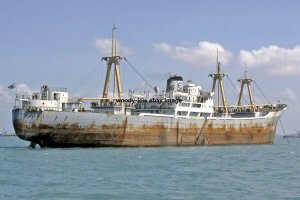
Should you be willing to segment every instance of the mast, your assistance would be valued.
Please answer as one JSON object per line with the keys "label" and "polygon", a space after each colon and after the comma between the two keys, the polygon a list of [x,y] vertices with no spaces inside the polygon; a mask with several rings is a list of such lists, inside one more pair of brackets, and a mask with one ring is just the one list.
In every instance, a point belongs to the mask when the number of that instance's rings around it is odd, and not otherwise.
{"label": "mast", "polygon": [[102,57],[102,60],[105,60],[107,63],[107,69],[105,81],[102,98],[108,98],[108,93],[110,77],[111,69],[113,68],[114,79],[113,92],[113,99],[114,97],[116,88],[118,92],[118,98],[122,99],[123,98],[123,94],[122,83],[120,75],[119,63],[122,59],[122,57],[117,55],[117,41],[115,40],[114,33],[117,27],[113,26],[112,31],[112,52],[111,56],[107,57]]}
{"label": "mast", "polygon": [[[221,62],[219,61],[218,54],[218,48],[217,50],[217,54],[216,63],[217,69],[216,73],[212,74],[209,74],[209,76],[213,78],[213,83],[211,92],[215,92],[216,86],[218,83],[218,92],[221,91],[222,104],[224,108],[226,113],[227,113],[227,106],[225,94],[224,92],[223,81],[222,81],[224,76],[227,76],[223,73],[221,73],[220,68]],[[219,101],[219,97],[218,96],[218,101]],[[218,102],[218,107],[219,105],[219,103]]]}
{"label": "mast", "polygon": [[248,78],[247,75],[247,71],[245,66],[245,70],[244,77],[243,79],[239,79],[238,82],[242,83],[241,84],[240,94],[239,95],[238,106],[241,106],[241,98],[242,100],[244,86],[247,85],[248,93],[251,107],[252,107],[255,112],[255,107],[253,95],[251,86],[251,82],[254,81],[252,78]]}

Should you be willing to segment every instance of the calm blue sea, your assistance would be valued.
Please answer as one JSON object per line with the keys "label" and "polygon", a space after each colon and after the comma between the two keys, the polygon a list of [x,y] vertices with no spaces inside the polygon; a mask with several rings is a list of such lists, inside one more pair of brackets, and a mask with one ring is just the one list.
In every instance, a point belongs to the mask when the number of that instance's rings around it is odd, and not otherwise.
{"label": "calm blue sea", "polygon": [[30,149],[26,147],[30,144],[15,137],[0,137],[0,199],[98,199],[184,199],[283,199],[300,199],[300,139],[291,139],[289,144],[283,138],[277,138],[275,145],[229,146],[197,147],[132,148],[91,148],[49,149]]}

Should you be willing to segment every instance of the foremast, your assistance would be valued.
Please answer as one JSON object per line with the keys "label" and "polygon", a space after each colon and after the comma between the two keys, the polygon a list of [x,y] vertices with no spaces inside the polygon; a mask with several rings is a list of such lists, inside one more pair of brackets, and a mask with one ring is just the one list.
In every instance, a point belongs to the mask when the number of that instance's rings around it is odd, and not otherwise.
{"label": "foremast", "polygon": [[241,106],[241,102],[243,94],[244,86],[247,86],[248,94],[250,102],[250,105],[254,112],[255,110],[255,106],[252,90],[251,85],[252,81],[255,81],[251,78],[248,78],[247,75],[247,71],[245,68],[244,78],[242,79],[240,79],[237,81],[241,83],[240,93],[239,94],[239,98],[237,106],[239,107]]}
{"label": "foremast", "polygon": [[223,77],[226,76],[224,73],[221,73],[220,68],[221,62],[219,61],[218,54],[218,50],[217,52],[217,56],[216,61],[217,69],[216,73],[212,74],[209,74],[209,76],[213,78],[213,83],[211,92],[215,92],[217,84],[218,84],[218,107],[220,106],[219,103],[219,92],[221,92],[222,106],[220,107],[223,107],[225,111],[226,114],[228,110],[227,105],[224,89],[223,82]]}

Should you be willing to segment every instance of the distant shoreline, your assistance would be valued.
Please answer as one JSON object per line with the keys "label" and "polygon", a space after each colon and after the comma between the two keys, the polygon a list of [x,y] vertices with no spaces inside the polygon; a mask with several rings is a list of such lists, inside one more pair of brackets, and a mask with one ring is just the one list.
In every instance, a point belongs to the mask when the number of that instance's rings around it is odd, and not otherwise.
{"label": "distant shoreline", "polygon": [[2,135],[1,133],[0,137],[15,136],[18,136],[15,134],[6,134]]}

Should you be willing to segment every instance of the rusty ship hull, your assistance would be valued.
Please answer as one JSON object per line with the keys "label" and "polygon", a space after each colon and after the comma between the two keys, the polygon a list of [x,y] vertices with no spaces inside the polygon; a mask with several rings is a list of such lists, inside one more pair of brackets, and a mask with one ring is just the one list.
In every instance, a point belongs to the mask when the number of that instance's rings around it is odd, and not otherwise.
{"label": "rusty ship hull", "polygon": [[255,144],[273,144],[274,142],[277,123],[283,111],[279,111],[269,112],[265,117],[235,118],[223,118],[213,117],[192,119],[168,117],[148,116],[120,115],[115,115],[91,112],[75,112],[53,111],[33,111],[17,108],[13,110],[13,125],[17,135],[20,138],[38,144],[42,147],[122,147],[155,146],[180,146],[203,145],[232,145]]}

